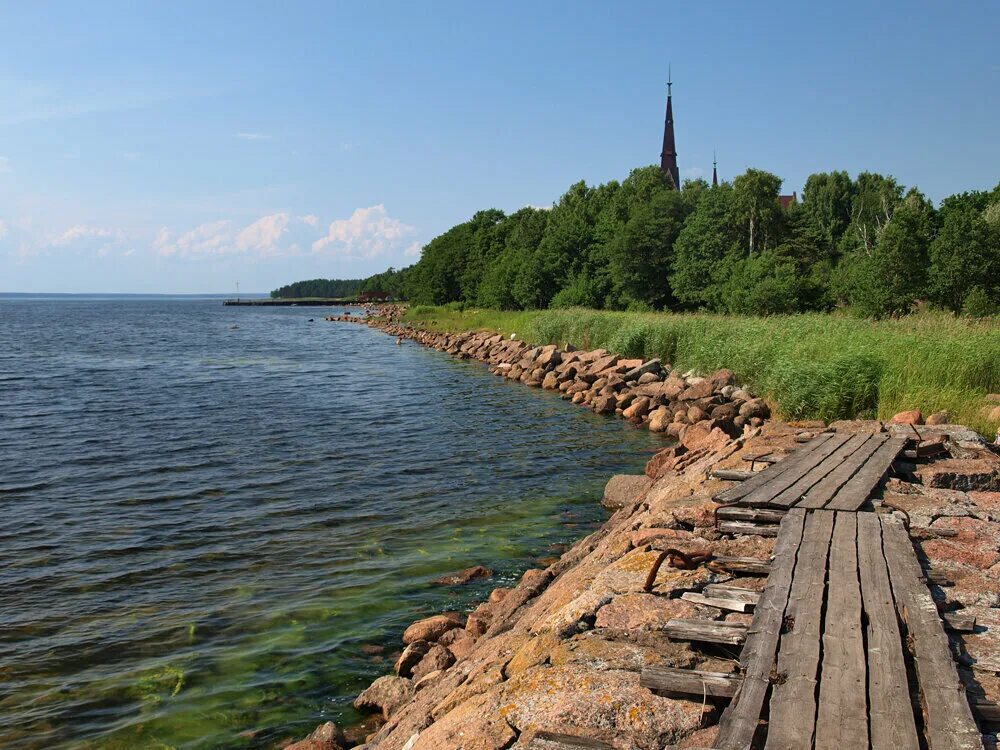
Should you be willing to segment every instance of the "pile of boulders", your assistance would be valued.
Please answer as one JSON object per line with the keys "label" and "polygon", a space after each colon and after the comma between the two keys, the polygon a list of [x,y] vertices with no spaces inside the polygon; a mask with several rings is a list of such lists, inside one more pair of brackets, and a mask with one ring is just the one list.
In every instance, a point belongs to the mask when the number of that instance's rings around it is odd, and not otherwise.
{"label": "pile of boulders", "polygon": [[390,334],[411,339],[456,356],[488,362],[492,373],[532,386],[560,392],[564,398],[601,414],[617,414],[656,433],[665,433],[690,449],[703,447],[707,441],[719,444],[763,423],[770,415],[768,404],[736,385],[732,371],[721,369],[706,377],[688,373],[680,375],[658,359],[645,360],[624,358],[603,349],[576,351],[570,346],[532,346],[520,340],[486,332],[438,333],[382,323],[381,327]]}

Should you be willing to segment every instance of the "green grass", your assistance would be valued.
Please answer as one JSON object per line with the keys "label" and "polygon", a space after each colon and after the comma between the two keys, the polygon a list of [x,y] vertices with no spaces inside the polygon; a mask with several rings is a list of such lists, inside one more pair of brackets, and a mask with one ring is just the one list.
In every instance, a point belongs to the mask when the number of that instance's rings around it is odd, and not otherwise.
{"label": "green grass", "polygon": [[764,317],[745,317],[702,314],[630,313],[580,309],[515,312],[418,306],[409,309],[404,320],[436,330],[493,330],[534,343],[572,344],[580,349],[602,347],[625,357],[659,357],[681,371],[695,370],[704,374],[724,366],[734,371],[739,381],[770,401],[782,417],[793,419],[887,418],[905,409],[921,409],[925,415],[942,409],[950,411],[951,419],[991,436],[999,425],[986,419],[984,395],[1000,391],[1000,322],[996,318],[977,322],[936,313],[922,313],[898,320],[873,321],[838,315],[816,314]]}

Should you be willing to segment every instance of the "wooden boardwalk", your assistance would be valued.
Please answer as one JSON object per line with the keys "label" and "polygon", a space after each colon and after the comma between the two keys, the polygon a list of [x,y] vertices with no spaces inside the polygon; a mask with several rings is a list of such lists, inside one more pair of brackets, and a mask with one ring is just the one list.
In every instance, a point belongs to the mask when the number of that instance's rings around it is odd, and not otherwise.
{"label": "wooden boardwalk", "polygon": [[[947,634],[923,575],[907,531],[894,516],[793,507],[781,521],[767,585],[757,598],[747,592],[746,600],[756,599],[753,620],[745,634],[738,676],[679,670],[647,669],[642,684],[662,692],[733,698],[723,714],[714,748],[740,750],[761,747],[771,750],[831,749],[948,750],[983,749],[982,740],[952,658]],[[709,593],[739,599],[739,589],[727,585]],[[686,633],[694,630],[689,619]]]}
{"label": "wooden boardwalk", "polygon": [[794,507],[843,511],[858,511],[863,507],[872,492],[886,477],[893,462],[910,441],[906,438],[890,436],[884,433],[855,435],[838,433],[822,433],[784,459],[755,474],[738,486],[719,493],[713,498],[720,503],[763,509],[767,508],[783,511]]}

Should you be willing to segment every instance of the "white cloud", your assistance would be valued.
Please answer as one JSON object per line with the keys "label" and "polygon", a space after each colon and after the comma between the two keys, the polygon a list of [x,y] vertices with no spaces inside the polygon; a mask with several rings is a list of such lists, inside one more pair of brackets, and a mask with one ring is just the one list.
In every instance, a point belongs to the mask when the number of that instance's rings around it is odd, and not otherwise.
{"label": "white cloud", "polygon": [[315,227],[318,220],[314,215],[296,216],[284,212],[280,212],[262,217],[241,228],[231,220],[220,220],[206,223],[175,236],[166,226],[159,231],[153,245],[155,251],[164,256],[199,257],[237,255],[252,255],[262,257],[278,257],[295,255],[301,252],[302,243],[308,244],[314,234],[306,236],[307,227]]}
{"label": "white cloud", "polygon": [[414,228],[388,216],[383,203],[371,207],[355,209],[350,218],[337,220],[330,224],[326,235],[313,243],[312,248],[315,253],[326,253],[350,257],[373,258],[384,254],[391,250],[396,249],[400,242],[413,233]]}
{"label": "white cloud", "polygon": [[410,257],[415,257],[420,255],[423,248],[422,243],[418,242],[413,242],[408,246],[404,252],[404,255]]}
{"label": "white cloud", "polygon": [[235,137],[242,140],[254,141],[263,140],[271,140],[271,135],[263,133],[253,132],[240,132],[235,134]]}
{"label": "white cloud", "polygon": [[71,244],[82,239],[114,239],[119,240],[124,239],[124,233],[120,230],[116,230],[79,224],[68,229],[64,232],[51,240],[50,244],[54,246],[63,246]]}

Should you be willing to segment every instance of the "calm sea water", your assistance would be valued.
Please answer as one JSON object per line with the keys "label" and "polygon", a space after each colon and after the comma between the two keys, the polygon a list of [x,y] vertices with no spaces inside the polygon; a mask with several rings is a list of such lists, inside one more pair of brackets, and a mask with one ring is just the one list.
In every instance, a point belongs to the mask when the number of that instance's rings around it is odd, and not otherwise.
{"label": "calm sea water", "polygon": [[[480,364],[463,362],[363,327],[322,322],[324,310],[224,308],[218,300],[0,300],[0,746],[7,748],[195,748],[270,747],[325,720],[352,722],[351,697],[391,665],[363,654],[362,644],[397,645],[402,628],[419,616],[463,608],[585,532],[603,516],[597,501],[608,474],[639,469],[659,440],[647,432],[582,410],[557,397],[494,377]],[[475,564],[493,568],[495,580],[464,587],[435,587],[433,577]]]}

